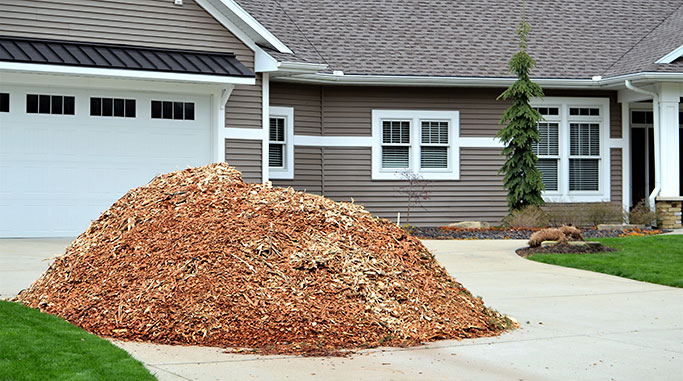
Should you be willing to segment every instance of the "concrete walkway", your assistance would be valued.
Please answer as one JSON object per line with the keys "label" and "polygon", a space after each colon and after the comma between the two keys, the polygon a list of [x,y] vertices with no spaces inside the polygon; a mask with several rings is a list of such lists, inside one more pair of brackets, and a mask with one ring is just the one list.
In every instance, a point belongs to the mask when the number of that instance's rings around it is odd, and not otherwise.
{"label": "concrete walkway", "polygon": [[[350,358],[305,358],[285,356],[260,356],[227,354],[217,348],[187,347],[115,342],[142,362],[161,380],[293,380],[304,379],[327,380],[492,380],[564,380],[568,379],[625,380],[683,380],[683,290],[584,271],[546,265],[522,259],[514,254],[514,249],[524,245],[524,241],[426,241],[441,263],[474,294],[482,296],[486,304],[519,320],[522,328],[495,338],[459,341],[444,341],[407,349],[391,348],[363,351]],[[65,241],[38,242],[38,246],[30,249],[30,240],[0,240],[0,293],[4,297],[28,285],[47,264],[40,259],[55,253]],[[16,270],[27,268],[23,276],[18,273],[6,279],[5,265]],[[7,254],[14,245],[24,246],[27,255]]]}

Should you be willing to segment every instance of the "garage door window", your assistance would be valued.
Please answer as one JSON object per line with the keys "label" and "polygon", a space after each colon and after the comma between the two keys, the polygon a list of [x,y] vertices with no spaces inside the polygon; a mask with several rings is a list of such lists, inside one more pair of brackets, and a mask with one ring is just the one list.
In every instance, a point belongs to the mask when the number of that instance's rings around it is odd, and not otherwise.
{"label": "garage door window", "polygon": [[136,114],[136,103],[135,99],[106,98],[92,97],[90,99],[90,116],[118,117],[135,118]]}
{"label": "garage door window", "polygon": [[154,119],[163,119],[186,120],[195,120],[195,104],[192,102],[186,102],[164,101],[153,100],[151,103],[151,117]]}
{"label": "garage door window", "polygon": [[71,96],[53,95],[46,95],[28,94],[26,104],[26,113],[39,114],[66,115],[75,115],[75,97]]}
{"label": "garage door window", "polygon": [[8,112],[10,111],[9,106],[9,94],[7,93],[0,93],[0,112]]}

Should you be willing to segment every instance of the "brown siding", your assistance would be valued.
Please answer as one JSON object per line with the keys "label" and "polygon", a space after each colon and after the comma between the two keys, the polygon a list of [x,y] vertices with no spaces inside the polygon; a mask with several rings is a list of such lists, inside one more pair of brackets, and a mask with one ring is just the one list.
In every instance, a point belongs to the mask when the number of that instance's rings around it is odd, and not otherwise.
{"label": "brown siding", "polygon": [[322,133],[322,106],[323,96],[320,92],[324,89],[320,86],[304,86],[293,84],[287,84],[272,82],[270,92],[270,105],[275,106],[294,107],[294,133],[298,135],[307,135],[320,136]]}
{"label": "brown siding", "polygon": [[621,205],[622,201],[622,159],[622,148],[613,148],[610,153],[611,169],[611,179],[610,177],[611,185],[611,202],[617,204]]}
{"label": "brown siding", "polygon": [[110,43],[170,48],[190,49],[234,52],[240,61],[253,68],[253,52],[192,0],[185,0],[183,7],[174,6],[171,0],[131,0],[109,1],[77,0],[3,0],[0,4],[0,35]]}
{"label": "brown siding", "polygon": [[305,147],[297,146],[294,151],[295,171],[295,180],[273,180],[274,185],[280,187],[291,187],[297,190],[320,195],[322,194],[323,181],[322,162],[322,153],[325,148],[317,147]]}
{"label": "brown siding", "polygon": [[256,86],[246,85],[237,85],[230,96],[226,106],[226,127],[231,128],[250,128],[259,129],[263,128],[262,121],[263,112],[262,107],[262,84],[261,75],[257,73]]}
{"label": "brown siding", "polygon": [[226,139],[226,161],[231,165],[241,171],[244,181],[252,183],[262,183],[262,142],[255,140],[248,140]]}

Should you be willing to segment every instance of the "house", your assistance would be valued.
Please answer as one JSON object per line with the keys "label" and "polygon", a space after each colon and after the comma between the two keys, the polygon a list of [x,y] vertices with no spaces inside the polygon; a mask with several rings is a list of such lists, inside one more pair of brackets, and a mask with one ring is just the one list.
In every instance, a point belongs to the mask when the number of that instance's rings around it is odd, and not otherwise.
{"label": "house", "polygon": [[[225,159],[242,171],[246,180],[293,187],[339,200],[354,200],[379,216],[394,219],[399,211],[405,213],[408,199],[398,191],[405,173],[418,173],[428,184],[430,198],[412,211],[411,225],[437,225],[468,218],[497,223],[508,212],[499,169],[503,161],[500,142],[494,138],[506,103],[495,99],[513,81],[506,64],[518,48],[515,29],[521,18],[520,4],[490,0],[445,1],[167,0],[103,1],[31,0],[4,0],[0,5],[0,237],[76,235],[129,188],[141,185],[158,173]],[[609,202],[628,208],[641,199],[650,199],[667,214],[665,226],[681,226],[680,100],[683,96],[683,0],[647,0],[554,2],[527,0],[526,16],[532,25],[529,53],[539,61],[532,78],[544,88],[546,96],[533,102],[546,119],[538,125],[542,140],[536,148],[546,189],[544,198],[552,204]]]}

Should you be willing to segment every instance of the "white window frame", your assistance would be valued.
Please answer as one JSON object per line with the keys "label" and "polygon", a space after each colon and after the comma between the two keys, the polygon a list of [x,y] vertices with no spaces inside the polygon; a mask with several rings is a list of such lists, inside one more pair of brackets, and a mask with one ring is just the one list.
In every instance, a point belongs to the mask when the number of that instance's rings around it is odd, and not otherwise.
{"label": "white window frame", "polygon": [[[609,98],[584,98],[562,97],[546,97],[542,99],[535,98],[531,102],[532,107],[560,107],[559,119],[553,116],[547,120],[554,122],[559,120],[559,150],[558,191],[544,192],[543,197],[546,202],[553,203],[598,202],[611,202],[611,185],[610,181],[611,173],[610,153],[611,149],[609,136],[611,127],[610,122],[610,103]],[[569,182],[570,139],[570,123],[600,123],[600,155],[591,157],[600,160],[599,169],[599,184],[598,191],[569,191]],[[600,116],[569,116],[569,108],[580,107],[600,108]]]}
{"label": "white window frame", "polygon": [[[406,172],[420,174],[424,180],[459,180],[460,176],[459,122],[459,111],[436,111],[414,110],[372,110],[372,180],[401,180],[402,174]],[[410,121],[409,169],[382,169],[382,127],[383,121]],[[421,121],[445,121],[449,123],[448,165],[446,169],[421,169]]]}
{"label": "white window frame", "polygon": [[[289,107],[271,106],[269,109],[269,118],[285,118],[285,130],[284,167],[269,167],[269,179],[294,179],[294,107]],[[267,131],[267,136],[269,137],[270,131]],[[270,144],[270,140],[268,137],[268,144]]]}
{"label": "white window frame", "polygon": [[[557,182],[557,190],[548,191],[544,191],[543,196],[551,196],[558,197],[562,195],[562,173],[561,169],[562,165],[562,132],[562,104],[554,104],[552,105],[548,104],[541,107],[558,108],[559,110],[558,115],[544,115],[545,120],[540,121],[543,123],[558,123],[558,155],[538,155],[538,159],[544,159],[557,160],[558,169],[557,170],[558,177]],[[540,107],[535,105],[534,105],[534,107]]]}

